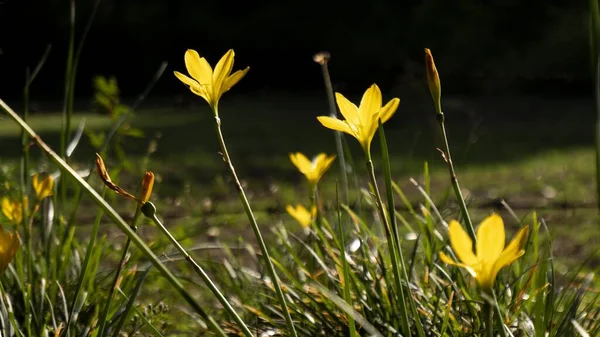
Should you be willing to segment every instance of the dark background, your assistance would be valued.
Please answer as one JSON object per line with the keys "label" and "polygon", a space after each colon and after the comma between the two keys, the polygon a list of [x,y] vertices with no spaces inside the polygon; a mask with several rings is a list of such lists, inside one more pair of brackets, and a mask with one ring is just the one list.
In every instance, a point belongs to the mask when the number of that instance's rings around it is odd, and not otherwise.
{"label": "dark background", "polygon": [[[330,68],[336,85],[348,92],[361,92],[374,81],[384,88],[398,87],[414,81],[423,81],[423,47],[432,49],[443,80],[444,93],[481,94],[589,95],[592,91],[590,73],[587,1],[557,0],[553,1],[541,0],[448,1],[444,0],[304,1],[232,1],[156,0],[102,0],[82,54],[78,70],[76,96],[81,99],[91,95],[93,75],[117,76],[124,97],[133,96],[143,89],[163,60],[169,61],[169,68],[153,92],[154,97],[181,94],[183,86],[170,74],[174,70],[184,70],[183,55],[187,48],[197,49],[213,65],[228,48],[236,50],[236,70],[249,65],[252,71],[236,89],[238,93],[254,91],[293,91],[298,92],[322,90],[321,74],[311,55],[324,49],[332,53]],[[35,99],[60,101],[62,96],[69,26],[70,0],[0,0],[0,95],[4,98],[20,100],[26,66],[34,67],[47,45],[52,44],[51,55],[31,90]],[[90,16],[95,0],[78,0],[76,11],[76,42]]]}

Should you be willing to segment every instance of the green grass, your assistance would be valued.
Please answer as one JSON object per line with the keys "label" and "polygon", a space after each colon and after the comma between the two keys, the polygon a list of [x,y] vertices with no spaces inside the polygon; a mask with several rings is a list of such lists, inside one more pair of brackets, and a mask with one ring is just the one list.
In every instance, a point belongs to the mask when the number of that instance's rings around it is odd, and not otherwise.
{"label": "green grass", "polygon": [[[590,249],[571,249],[573,241],[577,247],[592,247],[586,243],[600,236],[597,213],[594,209],[594,156],[590,124],[593,118],[583,100],[544,99],[528,97],[507,97],[476,99],[448,99],[448,129],[458,175],[471,207],[480,207],[482,215],[501,208],[499,201],[504,199],[513,208],[525,213],[535,208],[544,216],[557,239],[557,247],[565,247],[565,260],[574,261],[591,253]],[[306,202],[307,186],[288,158],[288,152],[301,151],[310,156],[322,151],[335,152],[332,134],[318,124],[315,117],[326,113],[326,101],[312,96],[281,95],[273,97],[235,97],[222,103],[222,115],[224,131],[237,171],[247,187],[253,207],[257,212],[270,216],[264,221],[290,221],[283,208],[289,203]],[[201,102],[198,107],[182,107],[175,109],[148,109],[138,111],[132,125],[145,131],[145,138],[129,138],[124,147],[133,159],[143,157],[150,137],[159,137],[157,151],[152,154],[149,166],[157,175],[154,198],[166,218],[186,227],[198,222],[217,227],[245,228],[244,233],[250,234],[242,209],[219,156],[210,112]],[[392,176],[415,205],[425,201],[410,180],[410,176],[422,182],[423,162],[430,162],[432,197],[447,214],[457,215],[445,166],[436,150],[436,134],[432,126],[428,106],[406,106],[401,102],[400,110],[386,125],[386,135],[390,144]],[[1,165],[17,168],[19,131],[14,123],[4,120],[0,123]],[[31,117],[30,124],[52,147],[59,144],[60,114],[38,113]],[[110,127],[110,118],[98,114],[79,112],[75,115],[74,126],[85,116],[87,130],[102,130]],[[334,201],[336,168],[335,164],[320,184],[326,200]],[[85,136],[75,153],[75,165],[92,160],[94,153]],[[124,185],[136,188],[138,181],[130,175],[123,175]],[[362,181],[366,180],[366,169],[361,165],[355,169]],[[356,154],[359,149],[354,139],[347,139]],[[578,226],[579,230],[569,231],[570,226]],[[204,230],[195,230],[201,239]],[[359,194],[354,189],[353,201]],[[376,166],[379,156],[375,148]]]}

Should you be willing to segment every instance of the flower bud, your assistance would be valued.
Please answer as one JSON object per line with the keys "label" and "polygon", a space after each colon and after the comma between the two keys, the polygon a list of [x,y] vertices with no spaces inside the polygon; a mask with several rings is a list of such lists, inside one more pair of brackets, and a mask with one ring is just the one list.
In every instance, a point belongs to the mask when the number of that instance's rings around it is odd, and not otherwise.
{"label": "flower bud", "polygon": [[438,72],[434,62],[434,60],[430,50],[427,48],[425,48],[425,58],[427,78],[429,89],[433,99],[436,109],[436,113],[441,113],[441,86]]}

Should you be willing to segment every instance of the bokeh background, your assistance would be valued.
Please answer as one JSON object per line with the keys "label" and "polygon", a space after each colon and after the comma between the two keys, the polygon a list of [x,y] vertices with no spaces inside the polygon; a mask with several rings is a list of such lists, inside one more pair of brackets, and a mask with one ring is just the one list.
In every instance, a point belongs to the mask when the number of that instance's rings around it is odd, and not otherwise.
{"label": "bokeh background", "polygon": [[[534,0],[528,1],[506,0],[449,2],[440,0],[408,1],[381,0],[362,2],[338,1],[264,1],[231,3],[222,1],[102,0],[83,52],[78,74],[77,96],[84,97],[91,93],[91,78],[97,74],[113,74],[119,79],[123,96],[135,95],[163,60],[169,61],[172,68],[183,68],[183,52],[188,48],[196,49],[210,60],[217,60],[228,48],[235,48],[239,65],[250,65],[253,70],[236,92],[262,90],[315,91],[321,82],[320,73],[310,58],[318,50],[328,50],[333,56],[331,68],[335,83],[348,90],[360,92],[373,81],[385,88],[410,84],[414,80],[422,80],[423,47],[432,49],[443,79],[445,93],[478,94],[519,93],[550,95],[560,94],[585,95],[590,92],[590,74],[587,2],[563,0],[550,1]],[[3,0],[0,4],[0,70],[2,74],[0,89],[4,96],[19,97],[25,66],[34,66],[48,43],[54,49],[37,83],[37,99],[60,97],[67,49],[70,0]],[[96,1],[79,1],[76,8],[77,36],[81,35]],[[169,77],[156,86],[155,95],[173,95],[181,92],[181,85]]]}
{"label": "bokeh background", "polygon": [[[220,158],[208,107],[172,76],[172,70],[184,70],[183,55],[187,48],[197,49],[213,66],[229,47],[236,49],[235,69],[250,66],[250,73],[223,98],[220,106],[225,133],[237,169],[247,187],[254,206],[262,223],[292,220],[284,212],[286,204],[302,202],[307,192],[301,176],[288,160],[288,152],[301,151],[311,156],[321,152],[335,153],[333,135],[317,123],[315,116],[329,114],[320,66],[311,60],[316,51],[329,51],[332,56],[329,66],[335,89],[356,102],[367,87],[377,82],[387,99],[400,96],[402,102],[396,115],[386,125],[395,179],[415,205],[424,200],[409,178],[424,182],[424,163],[429,164],[433,198],[448,218],[456,215],[446,168],[436,147],[440,146],[431,100],[425,80],[423,47],[432,49],[442,80],[443,104],[456,166],[476,221],[493,211],[504,210],[503,199],[523,217],[536,208],[552,228],[560,255],[579,262],[588,256],[600,240],[596,203],[594,137],[594,84],[591,73],[588,2],[560,0],[367,1],[252,1],[240,2],[180,0],[102,0],[82,52],[76,79],[75,125],[85,117],[87,131],[110,129],[111,120],[92,104],[93,78],[98,75],[117,78],[123,103],[132,104],[164,60],[169,67],[137,111],[134,126],[144,131],[144,135],[126,140],[125,151],[133,163],[146,156],[149,142],[157,141],[147,165],[158,175],[154,198],[166,218],[195,225],[183,227],[204,237],[207,227],[230,228],[232,223],[250,231]],[[69,30],[70,0],[0,0],[0,95],[18,110],[22,105],[25,67],[34,67],[49,43],[53,48],[31,89],[32,126],[54,147],[58,146]],[[19,129],[5,120],[0,120],[0,160],[16,169],[20,152]],[[96,0],[77,0],[75,40],[79,41]],[[74,156],[74,165],[92,160],[94,151],[85,136]],[[347,139],[356,161],[353,172],[359,181],[366,176],[356,141]],[[323,182],[323,191],[333,201],[337,164]],[[130,164],[130,184],[137,187],[136,167]]]}

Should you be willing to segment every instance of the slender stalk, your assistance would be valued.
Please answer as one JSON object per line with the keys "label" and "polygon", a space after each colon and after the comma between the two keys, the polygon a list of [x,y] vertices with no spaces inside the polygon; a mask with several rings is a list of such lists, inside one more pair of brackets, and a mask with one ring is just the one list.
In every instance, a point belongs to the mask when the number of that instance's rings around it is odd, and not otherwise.
{"label": "slender stalk", "polygon": [[467,208],[455,171],[454,165],[452,159],[447,135],[445,127],[445,118],[443,112],[438,111],[436,116],[441,131],[445,149],[444,158],[448,166],[451,182],[454,191],[459,204],[460,209],[466,224],[467,230],[474,244],[477,241],[475,232],[472,221],[468,212]]}
{"label": "slender stalk", "polygon": [[[131,246],[131,239],[128,237],[126,243],[123,249],[122,255],[116,270],[112,285],[109,291],[108,298],[105,305],[102,313],[100,317],[99,328],[99,337],[103,337],[106,332],[106,328],[107,320],[111,305],[114,298],[114,294],[118,286],[122,271],[126,264],[128,259],[130,244]],[[141,213],[140,207],[138,206],[135,213],[130,226],[133,231],[137,233],[137,223]]]}
{"label": "slender stalk", "polygon": [[598,44],[600,40],[600,10],[598,0],[589,0],[590,24],[589,30],[590,34],[590,43],[592,75],[594,79],[594,92],[596,116],[595,133],[596,169],[597,208],[600,212],[600,53],[598,48]]}
{"label": "slender stalk", "polygon": [[[389,153],[384,129],[380,119],[378,132],[380,137],[382,158],[382,165],[384,170],[386,191],[386,195],[388,202],[388,213],[395,245],[397,249],[398,258],[402,272],[402,276],[406,283],[409,284],[410,280],[408,275],[405,261],[401,247],[401,242],[397,224],[397,219],[395,215],[395,203],[393,195],[393,191],[391,173],[391,167],[389,157]],[[418,336],[421,337],[425,337],[425,332],[420,319],[413,297],[409,295],[408,300],[412,314],[414,318]],[[410,287],[407,287],[407,288],[410,293]]]}
{"label": "slender stalk", "polygon": [[188,253],[172,235],[156,215],[156,211],[155,207],[152,203],[148,202],[142,206],[142,211],[146,217],[150,218],[168,238],[171,242],[184,257],[206,284],[210,291],[214,294],[225,309],[233,318],[239,326],[243,333],[247,337],[253,337],[252,333],[242,319],[238,314],[215,284],[201,267]]}
{"label": "slender stalk", "polygon": [[400,314],[402,321],[402,334],[405,336],[410,336],[410,327],[408,317],[408,312],[406,306],[405,296],[401,282],[402,278],[400,273],[397,249],[395,242],[387,215],[385,211],[384,205],[377,183],[374,166],[369,152],[367,155],[367,168],[370,174],[371,183],[372,183],[377,203],[380,218],[384,226],[387,241],[390,252],[393,273],[399,298],[398,299],[400,307]]}
{"label": "slender stalk", "polygon": [[[342,133],[339,131],[334,131],[336,148],[337,156],[340,167],[343,201],[347,206],[349,203],[349,193],[347,172],[345,155],[342,143]],[[328,58],[320,63],[324,80],[324,82],[328,98],[328,103],[330,112],[330,116],[336,118],[337,116],[337,112],[334,93],[332,84],[328,68]]]}
{"label": "slender stalk", "polygon": [[[75,288],[76,289],[75,294],[71,303],[71,308],[69,314],[67,318],[66,328],[67,329],[63,330],[65,335],[70,336],[70,329],[75,308],[79,300],[79,297],[83,288],[83,284],[86,278],[90,265],[90,261],[97,236],[99,230],[100,224],[103,214],[101,208],[97,213],[87,247],[82,269],[81,275],[79,277],[78,282]],[[103,187],[101,194],[102,197],[105,197],[106,187]]]}
{"label": "slender stalk", "polygon": [[237,175],[226,146],[221,128],[221,121],[215,108],[215,125],[223,158],[229,169],[237,189],[239,197],[249,220],[262,253],[269,275],[271,278],[278,298],[281,306],[283,316],[284,316],[290,333],[292,337],[297,337],[297,333],[287,306],[286,300],[280,285],[278,276],[272,262],[265,242],[246,195]]}
{"label": "slender stalk", "polygon": [[600,210],[600,54],[596,56],[597,58],[595,69],[595,76],[594,80],[595,94],[594,92],[595,100],[596,115],[595,132],[595,139],[596,161],[596,180],[597,196],[598,210]]}
{"label": "slender stalk", "polygon": [[[59,149],[60,157],[67,162],[67,143],[70,135],[72,111],[70,111],[69,102],[70,93],[74,84],[72,82],[72,78],[73,62],[75,46],[75,25],[76,1],[72,0],[70,2],[70,12],[69,41],[66,66],[65,75],[63,108],[62,115],[62,124],[60,136],[60,145]],[[66,195],[67,189],[65,176],[61,176],[58,188],[60,199],[60,206],[64,208],[64,204],[66,203]]]}
{"label": "slender stalk", "polygon": [[[340,252],[342,265],[343,275],[343,297],[345,302],[351,307],[353,307],[353,303],[351,293],[350,272],[346,255],[345,240],[344,236],[343,227],[341,224],[342,219],[341,212],[341,207],[339,201],[339,189],[336,183],[337,210],[338,226],[338,233],[340,237]],[[347,315],[349,330],[349,337],[355,337],[357,333],[353,315]]]}
{"label": "slender stalk", "polygon": [[185,300],[201,317],[218,336],[227,337],[227,335],[213,318],[207,314],[201,306],[185,288],[175,275],[170,272],[167,268],[153,252],[110,205],[72,168],[37,135],[33,129],[19,117],[17,113],[10,108],[4,101],[0,99],[0,106],[9,116],[13,120],[19,125],[48,157],[54,163],[61,169],[63,175],[67,175],[78,183],[92,199],[106,214],[124,234],[128,236],[132,241],[160,272],[172,285],[175,289]]}
{"label": "slender stalk", "polygon": [[493,309],[492,304],[486,301],[483,308],[483,314],[485,317],[486,324],[485,325],[486,334],[484,335],[487,337],[494,337],[493,328]]}

